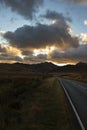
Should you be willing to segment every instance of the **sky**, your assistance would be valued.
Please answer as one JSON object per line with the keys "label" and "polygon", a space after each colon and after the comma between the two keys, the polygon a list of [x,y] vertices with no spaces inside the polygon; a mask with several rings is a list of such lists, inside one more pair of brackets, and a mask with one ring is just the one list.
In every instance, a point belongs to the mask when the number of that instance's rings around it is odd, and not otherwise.
{"label": "sky", "polygon": [[13,0],[0,0],[0,63],[13,63],[17,62],[29,64],[35,64],[43,62],[52,62],[59,65],[71,64],[75,64],[79,62],[83,62],[87,63],[87,0]]}

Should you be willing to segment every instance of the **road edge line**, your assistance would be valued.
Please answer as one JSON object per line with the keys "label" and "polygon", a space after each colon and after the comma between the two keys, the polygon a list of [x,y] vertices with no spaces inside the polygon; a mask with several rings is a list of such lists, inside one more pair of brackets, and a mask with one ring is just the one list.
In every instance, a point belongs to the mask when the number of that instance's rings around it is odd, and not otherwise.
{"label": "road edge line", "polygon": [[63,89],[70,103],[73,110],[75,114],[79,124],[82,130],[86,130],[81,120],[75,107],[73,104],[71,99],[69,95],[62,82],[60,78],[59,80],[60,81],[62,88],[63,86]]}

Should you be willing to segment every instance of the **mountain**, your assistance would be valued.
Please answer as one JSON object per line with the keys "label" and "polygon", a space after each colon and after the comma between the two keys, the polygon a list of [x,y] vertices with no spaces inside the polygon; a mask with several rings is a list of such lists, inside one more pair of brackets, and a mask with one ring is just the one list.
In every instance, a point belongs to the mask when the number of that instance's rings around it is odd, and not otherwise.
{"label": "mountain", "polygon": [[60,67],[56,68],[58,69],[51,70],[54,72],[87,72],[87,63],[84,63],[80,62],[75,65],[67,65]]}
{"label": "mountain", "polygon": [[38,72],[50,72],[52,70],[57,68],[57,65],[52,64],[54,63],[48,62],[44,62],[46,63],[34,64],[32,65],[32,69]]}
{"label": "mountain", "polygon": [[58,67],[50,62],[44,62],[46,63],[32,64],[33,65],[29,64],[18,63],[10,64],[4,63],[0,63],[0,72],[4,72],[2,71],[7,72],[17,72],[15,71],[24,72],[49,72],[57,68]]}
{"label": "mountain", "polygon": [[87,72],[87,63],[83,63],[81,62],[75,65],[70,65],[62,66],[62,67],[52,64],[54,63],[48,62],[44,62],[46,63],[32,64],[33,65],[29,64],[17,63],[12,64],[0,63],[0,72],[10,72],[8,73],[13,72],[43,72],[41,73],[46,72]]}

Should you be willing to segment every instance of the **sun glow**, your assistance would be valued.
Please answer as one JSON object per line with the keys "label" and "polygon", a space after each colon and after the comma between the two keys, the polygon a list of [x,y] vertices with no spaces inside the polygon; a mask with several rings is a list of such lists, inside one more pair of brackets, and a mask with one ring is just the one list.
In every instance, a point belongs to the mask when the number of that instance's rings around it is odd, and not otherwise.
{"label": "sun glow", "polygon": [[59,63],[52,61],[50,61],[54,64],[60,66],[73,65],[78,64],[76,62],[74,63],[75,62],[63,63]]}
{"label": "sun glow", "polygon": [[58,21],[54,20],[50,23],[52,24],[56,24],[56,22]]}

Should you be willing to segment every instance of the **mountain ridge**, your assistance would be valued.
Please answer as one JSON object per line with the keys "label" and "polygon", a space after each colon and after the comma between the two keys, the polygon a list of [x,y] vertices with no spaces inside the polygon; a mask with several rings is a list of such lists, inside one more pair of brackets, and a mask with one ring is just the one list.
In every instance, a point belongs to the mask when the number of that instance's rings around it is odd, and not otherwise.
{"label": "mountain ridge", "polygon": [[82,72],[87,71],[87,63],[80,62],[75,65],[69,65],[71,64],[63,66],[58,66],[50,62],[45,62],[37,64],[30,64],[18,63],[19,62],[11,64],[5,63],[0,63],[0,72],[1,70],[4,71],[26,71],[30,72],[28,71],[33,72],[79,72],[77,71]]}

